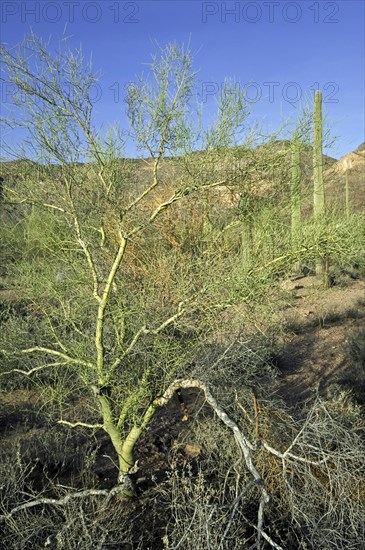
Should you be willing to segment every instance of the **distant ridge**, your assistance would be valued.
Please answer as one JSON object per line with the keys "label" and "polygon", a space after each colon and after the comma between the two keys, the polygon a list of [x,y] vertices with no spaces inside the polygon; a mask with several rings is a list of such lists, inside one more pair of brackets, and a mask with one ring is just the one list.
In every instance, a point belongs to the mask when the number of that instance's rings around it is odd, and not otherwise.
{"label": "distant ridge", "polygon": [[[352,151],[338,159],[323,154],[324,179],[326,191],[326,202],[330,205],[336,204],[340,206],[344,204],[345,198],[345,186],[346,170],[348,170],[348,176],[351,206],[357,211],[365,209],[365,141]],[[218,151],[213,164],[208,164],[208,169],[213,171],[217,177],[223,176],[225,170],[230,168],[232,159],[242,176],[242,183],[245,178],[245,165],[257,161],[260,165],[260,159],[265,159],[269,166],[271,159],[280,158],[279,164],[282,169],[281,180],[290,184],[290,140],[276,140],[250,149],[248,155],[244,147],[239,146]],[[127,169],[129,173],[128,181],[135,191],[149,183],[153,159],[144,159],[120,158],[117,162],[120,167],[121,171]],[[312,199],[313,150],[311,145],[302,145],[301,152],[302,187],[305,211],[310,215]],[[0,176],[3,182],[19,180],[20,176],[26,174],[30,175],[37,172],[40,165],[30,160],[23,159],[0,162]],[[251,191],[257,196],[266,196],[272,191],[275,175],[262,169],[263,163],[255,175],[255,181]],[[164,182],[179,176],[180,170],[178,159],[170,157],[161,162],[161,174]],[[217,188],[213,195],[220,196],[224,204],[232,206],[237,201],[238,196],[235,192],[236,198],[229,194],[222,188],[221,193]],[[59,170],[59,166],[54,164],[45,167],[50,177],[57,177]],[[193,159],[202,158],[202,164],[210,153],[200,151],[192,154]],[[76,163],[82,171],[87,168],[88,163]],[[272,157],[267,152],[271,151]]]}
{"label": "distant ridge", "polygon": [[350,203],[356,211],[362,211],[365,207],[365,141],[353,151],[343,156],[338,160],[324,173],[324,177],[326,185],[327,194],[331,202],[336,199],[341,203],[344,201],[345,191],[345,183],[346,171],[348,171],[348,175]]}

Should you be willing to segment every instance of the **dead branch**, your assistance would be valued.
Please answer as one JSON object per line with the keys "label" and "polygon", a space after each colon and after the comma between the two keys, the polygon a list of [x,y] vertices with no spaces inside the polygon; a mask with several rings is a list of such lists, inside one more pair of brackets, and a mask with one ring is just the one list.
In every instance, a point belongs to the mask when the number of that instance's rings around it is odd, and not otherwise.
{"label": "dead branch", "polygon": [[105,426],[102,424],[92,424],[80,422],[76,422],[74,423],[64,420],[59,420],[58,423],[59,424],[65,425],[71,427],[71,428],[78,427],[84,427],[92,429],[101,429]]}
{"label": "dead branch", "polygon": [[217,415],[228,428],[233,431],[234,436],[243,454],[245,461],[247,467],[254,479],[253,483],[261,490],[261,495],[257,520],[257,548],[259,550],[263,527],[264,511],[265,505],[269,502],[270,498],[262,478],[255,466],[250,452],[256,450],[256,446],[251,444],[244,436],[236,423],[228,416],[215,399],[206,385],[200,381],[195,379],[188,379],[175,381],[165,392],[159,400],[159,405],[161,406],[166,404],[178,388],[195,388],[200,389],[204,393],[206,400]]}
{"label": "dead branch", "polygon": [[25,503],[14,508],[9,512],[0,516],[0,519],[4,520],[8,519],[16,513],[26,509],[32,508],[36,506],[43,505],[53,505],[62,506],[66,504],[71,500],[75,498],[83,498],[93,496],[105,496],[109,501],[115,494],[121,493],[125,491],[124,485],[118,485],[109,491],[104,489],[89,489],[73,493],[67,493],[64,497],[60,499],[48,498],[42,498],[33,500]]}

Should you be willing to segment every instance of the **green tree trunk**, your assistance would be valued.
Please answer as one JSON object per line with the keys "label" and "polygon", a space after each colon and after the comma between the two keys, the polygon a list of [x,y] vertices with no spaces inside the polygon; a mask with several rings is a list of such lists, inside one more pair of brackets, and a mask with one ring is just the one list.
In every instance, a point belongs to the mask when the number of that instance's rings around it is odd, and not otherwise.
{"label": "green tree trunk", "polygon": [[118,427],[113,417],[112,409],[110,405],[109,398],[105,395],[100,394],[98,398],[100,405],[101,412],[103,420],[103,425],[104,429],[110,438],[118,457],[118,462],[120,477],[127,475],[130,469],[134,465],[133,452],[133,447],[127,446],[124,443],[122,433]]}
{"label": "green tree trunk", "polygon": [[126,491],[125,495],[133,494],[133,487],[131,494],[129,491],[131,484],[125,483],[131,470],[135,464],[134,448],[140,436],[154,415],[159,405],[157,398],[150,404],[142,418],[140,424],[133,425],[129,430],[126,437],[123,433],[124,426],[119,427],[114,417],[109,397],[99,393],[98,398],[103,419],[103,428],[110,438],[118,457],[118,467],[119,469],[118,482],[126,484]]}

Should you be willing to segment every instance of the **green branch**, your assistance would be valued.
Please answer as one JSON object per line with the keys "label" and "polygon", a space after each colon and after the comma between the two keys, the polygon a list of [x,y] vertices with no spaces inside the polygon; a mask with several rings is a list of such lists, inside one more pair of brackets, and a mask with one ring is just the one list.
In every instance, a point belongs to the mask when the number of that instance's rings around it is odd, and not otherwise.
{"label": "green branch", "polygon": [[56,366],[63,366],[68,364],[68,362],[56,362],[54,363],[50,363],[45,365],[41,365],[37,367],[35,367],[27,371],[22,369],[15,368],[5,372],[0,373],[0,376],[4,376],[9,374],[18,373],[23,374],[21,375],[29,376],[33,374],[35,372],[48,368]]}
{"label": "green branch", "polygon": [[124,255],[127,243],[127,240],[120,234],[121,242],[109,274],[107,280],[98,308],[96,326],[95,341],[95,345],[97,353],[97,370],[100,384],[102,385],[106,382],[104,374],[104,347],[103,338],[104,326],[105,310],[107,306],[113,282]]}
{"label": "green branch", "polygon": [[192,299],[192,298],[185,300],[180,302],[178,306],[178,311],[173,315],[160,324],[157,328],[153,329],[149,329],[144,325],[137,331],[128,347],[127,348],[120,357],[116,359],[110,369],[109,376],[111,375],[114,370],[118,367],[123,360],[134,348],[141,336],[149,334],[157,335],[163,330],[174,322],[187,311],[182,307],[186,302]]}
{"label": "green branch", "polygon": [[65,353],[49,348],[41,346],[34,346],[34,347],[18,350],[11,352],[6,351],[8,350],[1,349],[0,352],[6,356],[10,355],[25,354],[29,354],[39,352],[41,352],[56,356],[64,359],[66,363],[72,363],[84,366],[89,368],[93,368],[94,364],[83,360],[75,358]]}

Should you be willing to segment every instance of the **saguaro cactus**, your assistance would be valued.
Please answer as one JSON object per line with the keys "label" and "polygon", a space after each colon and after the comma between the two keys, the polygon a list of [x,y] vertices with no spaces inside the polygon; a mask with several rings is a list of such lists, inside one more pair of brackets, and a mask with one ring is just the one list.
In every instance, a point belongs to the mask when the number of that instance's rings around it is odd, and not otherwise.
{"label": "saguaro cactus", "polygon": [[[317,218],[317,223],[320,223],[320,218],[324,218],[325,212],[325,200],[323,174],[323,158],[322,154],[323,148],[323,130],[322,107],[322,93],[318,89],[315,93],[314,101],[313,124],[313,179],[314,185],[313,208],[314,217]],[[325,256],[317,257],[316,266],[316,274],[318,275],[322,274],[326,281],[327,265],[327,260]]]}
{"label": "saguaro cactus", "polygon": [[313,169],[314,191],[314,216],[320,216],[324,214],[324,193],[323,170],[323,158],[322,154],[323,150],[323,130],[322,107],[322,92],[318,90],[315,93],[314,103],[313,124],[314,143],[313,144]]}
{"label": "saguaro cactus", "polygon": [[343,163],[345,175],[345,201],[346,215],[347,219],[349,219],[351,210],[350,200],[349,183],[349,172],[352,167],[352,163],[351,159],[346,158]]}
{"label": "saguaro cactus", "polygon": [[[301,178],[300,155],[300,142],[297,135],[294,134],[291,144],[291,238],[293,251],[297,246],[298,237],[301,227]],[[295,265],[295,270],[299,272],[300,266],[298,261]]]}

